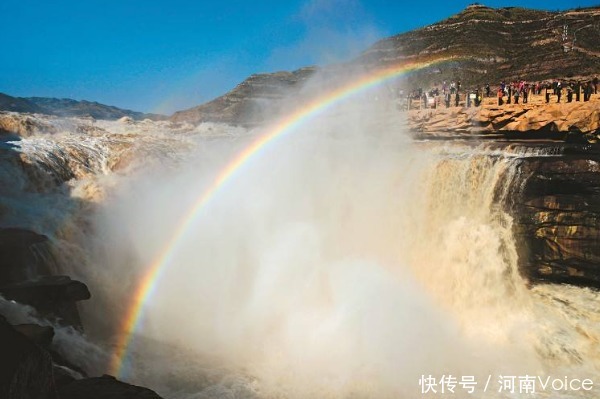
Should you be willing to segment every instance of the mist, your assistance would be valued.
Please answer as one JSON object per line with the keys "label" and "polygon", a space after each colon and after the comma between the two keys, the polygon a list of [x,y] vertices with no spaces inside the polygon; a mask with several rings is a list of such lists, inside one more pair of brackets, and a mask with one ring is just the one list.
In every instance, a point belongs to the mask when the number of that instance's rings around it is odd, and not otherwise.
{"label": "mist", "polygon": [[[517,271],[510,217],[496,205],[508,194],[512,157],[487,157],[485,148],[442,146],[413,142],[404,130],[402,115],[377,90],[346,100],[268,144],[240,168],[204,206],[176,246],[154,291],[144,305],[143,316],[124,364],[124,379],[150,386],[169,397],[194,398],[215,397],[418,397],[420,376],[448,374],[482,376],[503,372],[532,374],[546,369],[535,350],[539,341],[527,326],[536,315],[531,299]],[[258,136],[268,131],[269,127],[230,134],[193,135],[191,149],[175,164],[144,158],[144,167],[122,176],[96,216],[90,269],[85,272],[95,298],[83,307],[86,326],[109,347],[119,333],[136,287],[192,207],[222,169]],[[229,127],[213,125],[210,129],[231,131]],[[319,80],[310,82],[308,87],[320,87]]]}

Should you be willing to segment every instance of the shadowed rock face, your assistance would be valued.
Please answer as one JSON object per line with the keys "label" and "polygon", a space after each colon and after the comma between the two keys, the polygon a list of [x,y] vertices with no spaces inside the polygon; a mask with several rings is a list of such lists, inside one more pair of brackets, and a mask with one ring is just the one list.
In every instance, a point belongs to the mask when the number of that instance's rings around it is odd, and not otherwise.
{"label": "shadowed rock face", "polygon": [[121,382],[110,376],[102,376],[104,377],[91,378],[75,381],[62,387],[59,392],[61,399],[80,399],[84,398],[89,399],[162,399],[159,395],[149,389],[131,385]]}
{"label": "shadowed rock face", "polygon": [[600,153],[586,155],[578,154],[524,159],[521,168],[522,176],[525,180],[520,194],[515,196],[515,216],[517,241],[520,245],[520,257],[523,273],[533,281],[546,281],[596,287],[600,287]]}
{"label": "shadowed rock face", "polygon": [[0,228],[0,286],[27,280],[37,276],[51,274],[51,268],[44,260],[41,254],[48,241],[47,237],[25,229],[13,228]]}
{"label": "shadowed rock face", "polygon": [[82,328],[81,322],[76,305],[77,301],[90,299],[91,295],[86,285],[78,281],[75,281],[66,276],[48,276],[36,278],[36,279],[8,285],[0,286],[0,292],[4,297],[33,307],[44,317],[50,319],[56,319],[59,323],[76,327]]}
{"label": "shadowed rock face", "polygon": [[4,318],[0,317],[0,398],[53,399],[57,397],[54,384],[51,358],[49,354],[30,341],[8,324]]}
{"label": "shadowed rock face", "polygon": [[71,280],[68,276],[57,276],[53,275],[56,271],[53,266],[54,259],[50,254],[50,243],[47,237],[25,229],[13,228],[0,228],[0,295],[7,299],[32,306],[38,311],[41,316],[57,321],[64,325],[71,325],[77,328],[82,328],[81,322],[76,303],[77,301],[90,299],[90,293],[86,285],[78,281]]}

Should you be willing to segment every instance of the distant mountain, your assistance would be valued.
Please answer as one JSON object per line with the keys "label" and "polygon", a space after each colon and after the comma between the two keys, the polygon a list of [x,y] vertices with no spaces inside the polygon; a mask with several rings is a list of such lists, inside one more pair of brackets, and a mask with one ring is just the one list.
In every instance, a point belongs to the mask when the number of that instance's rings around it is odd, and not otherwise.
{"label": "distant mountain", "polygon": [[10,96],[0,92],[0,111],[8,111],[30,113],[43,113],[42,109],[32,102],[28,100],[23,98],[15,97]]}
{"label": "distant mountain", "polygon": [[[344,64],[326,68],[331,76],[343,75],[353,68],[370,70],[383,66],[448,58],[452,60],[439,66],[426,68],[412,75],[403,83],[407,90],[420,87],[427,88],[445,81],[460,80],[463,88],[480,87],[487,83],[495,86],[502,80],[508,81],[518,79],[534,81],[558,78],[588,79],[600,73],[600,6],[559,12],[554,12],[512,7],[495,9],[478,4],[473,4],[454,16],[433,25],[387,38],[376,43],[354,60]],[[291,72],[253,75],[223,96],[196,107],[175,113],[171,118],[176,121],[185,121],[196,123],[207,121],[219,121],[233,124],[252,125],[276,116],[282,111],[282,100],[288,96],[300,93],[305,81],[315,72],[316,68],[306,68]]]}
{"label": "distant mountain", "polygon": [[114,120],[124,117],[129,117],[136,120],[150,119],[155,120],[166,119],[164,115],[148,114],[119,108],[85,100],[79,101],[68,99],[47,98],[41,97],[13,97],[0,92],[0,111],[10,111],[28,113],[38,113],[66,117],[84,117],[88,116],[98,119]]}

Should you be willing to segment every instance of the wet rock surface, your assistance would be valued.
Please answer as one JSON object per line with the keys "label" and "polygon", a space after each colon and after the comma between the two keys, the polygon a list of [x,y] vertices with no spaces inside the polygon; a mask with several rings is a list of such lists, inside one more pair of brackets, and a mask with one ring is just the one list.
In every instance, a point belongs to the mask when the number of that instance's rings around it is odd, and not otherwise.
{"label": "wet rock surface", "polygon": [[26,398],[37,399],[56,399],[56,393],[53,376],[52,361],[50,355],[22,334],[15,330],[4,318],[0,317],[0,373],[0,397],[8,399]]}
{"label": "wet rock surface", "polygon": [[[83,330],[76,302],[89,299],[91,295],[86,285],[67,276],[57,275],[47,251],[52,244],[48,237],[26,228],[0,228],[0,299],[13,301],[30,306],[37,321],[12,325],[0,314],[0,399],[112,398],[151,399],[160,398],[156,393],[147,389],[130,385],[110,377],[88,378],[83,369],[65,358],[53,344],[56,332],[50,323],[61,328]],[[60,351],[69,353],[70,348],[62,346]]]}
{"label": "wet rock surface", "polygon": [[20,137],[28,137],[34,134],[39,133],[49,134],[56,133],[56,129],[50,124],[32,115],[16,113],[14,112],[0,112],[0,137],[11,134]]}
{"label": "wet rock surface", "polygon": [[84,283],[70,279],[68,276],[46,276],[34,279],[6,285],[0,287],[0,294],[7,299],[11,300],[34,307],[43,317],[61,324],[74,326],[78,328],[83,328],[75,302],[89,299],[91,295],[87,287]]}
{"label": "wet rock surface", "polygon": [[515,230],[519,247],[522,272],[533,282],[545,282],[566,283],[600,288],[600,155],[589,148],[584,153],[524,159],[521,167],[522,189],[514,197]]}
{"label": "wet rock surface", "polygon": [[39,276],[51,275],[51,266],[45,260],[42,255],[46,248],[48,243],[48,237],[29,230],[20,228],[0,228],[0,286],[8,284],[20,282]]}
{"label": "wet rock surface", "polygon": [[159,395],[149,389],[128,384],[120,381],[111,376],[105,376],[100,377],[83,379],[72,382],[60,388],[59,393],[61,399],[153,399],[162,399]]}

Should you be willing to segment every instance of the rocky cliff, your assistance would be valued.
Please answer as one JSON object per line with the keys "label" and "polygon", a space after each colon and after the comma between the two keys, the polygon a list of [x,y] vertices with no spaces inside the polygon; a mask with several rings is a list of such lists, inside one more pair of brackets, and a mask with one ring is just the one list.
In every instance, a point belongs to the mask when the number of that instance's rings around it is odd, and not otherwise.
{"label": "rocky cliff", "polygon": [[292,72],[280,72],[268,74],[256,74],[249,77],[228,93],[209,102],[187,110],[176,112],[170,119],[177,122],[184,122],[199,123],[209,121],[232,124],[255,125],[262,123],[282,111],[281,101],[285,98],[298,93],[307,79],[315,73],[316,68],[308,67]]}
{"label": "rocky cliff", "polygon": [[448,108],[439,104],[437,108],[410,110],[406,114],[409,129],[420,138],[464,137],[534,139],[582,140],[594,142],[600,139],[600,95],[592,95],[590,101],[566,103],[563,96],[562,103],[557,103],[557,96],[551,96],[551,102],[546,104],[541,95],[532,97],[528,104],[506,104],[499,106],[496,99],[485,99],[481,107],[467,107],[462,100],[458,107],[452,106]]}
{"label": "rocky cliff", "polygon": [[521,167],[521,187],[514,197],[515,232],[519,246],[521,268],[524,274],[533,282],[544,282],[567,283],[600,288],[600,215],[600,153],[597,148],[589,146],[567,146],[562,148],[559,154],[534,158],[525,158]]}
{"label": "rocky cliff", "polygon": [[443,80],[461,80],[465,86],[480,86],[486,83],[496,84],[502,80],[524,79],[529,81],[569,77],[589,77],[598,74],[600,67],[600,7],[596,7],[558,12],[553,12],[513,7],[495,9],[474,3],[460,13],[438,23],[413,31],[391,37],[378,42],[364,53],[358,61],[373,65],[402,63],[423,57],[436,58],[456,57],[457,61],[445,67],[429,69],[419,74],[418,83],[424,87]]}
{"label": "rocky cliff", "polygon": [[[487,83],[495,85],[504,80],[524,79],[534,81],[558,78],[589,79],[600,73],[600,7],[596,7],[559,12],[554,12],[512,7],[495,9],[481,5],[471,5],[460,13],[436,24],[381,40],[355,59],[343,64],[329,66],[327,73],[332,76],[345,75],[352,69],[372,70],[384,66],[438,59],[451,59],[443,64],[427,68],[411,75],[403,84],[406,89],[427,88],[445,81],[460,80],[464,87],[480,87]],[[243,125],[253,125],[277,116],[281,108],[281,101],[287,96],[300,96],[303,83],[316,71],[313,67],[291,72],[253,75],[227,94],[203,105],[175,113],[172,120],[190,122],[217,121]]]}

